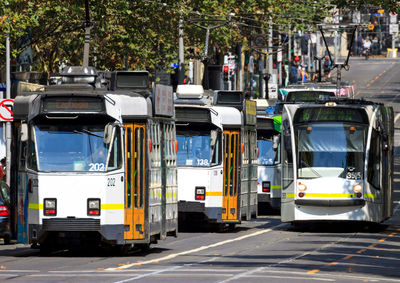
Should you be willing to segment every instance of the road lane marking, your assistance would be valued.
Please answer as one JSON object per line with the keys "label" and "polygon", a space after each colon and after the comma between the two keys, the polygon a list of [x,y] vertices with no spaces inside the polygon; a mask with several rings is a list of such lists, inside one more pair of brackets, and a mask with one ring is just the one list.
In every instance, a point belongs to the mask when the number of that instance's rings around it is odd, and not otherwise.
{"label": "road lane marking", "polygon": [[[182,255],[192,254],[193,253],[216,247],[230,243],[240,241],[248,238],[257,236],[266,233],[270,232],[273,230],[270,228],[267,229],[258,231],[251,234],[245,235],[244,235],[240,237],[219,242],[206,246],[202,246],[198,248],[193,249],[177,253],[172,254],[159,258],[146,261],[144,261],[141,263],[136,263],[128,264],[115,268],[108,268],[105,270],[117,270],[129,268],[135,266],[143,265],[148,264],[154,263],[156,261],[158,262],[167,260],[175,258]],[[282,224],[278,225],[274,227],[276,228]]]}
{"label": "road lane marking", "polygon": [[309,274],[314,274],[320,271],[319,269],[314,269],[307,272]]}
{"label": "road lane marking", "polygon": [[369,83],[365,86],[370,87],[370,84]]}
{"label": "road lane marking", "polygon": [[372,244],[367,247],[374,247],[378,244]]}
{"label": "road lane marking", "polygon": [[379,79],[379,76],[376,76],[375,80]]}
{"label": "road lane marking", "polygon": [[343,260],[347,260],[354,256],[355,255],[347,255],[347,256],[343,258]]}
{"label": "road lane marking", "polygon": [[400,117],[400,113],[398,113],[395,117],[394,123],[398,122],[397,121]]}
{"label": "road lane marking", "polygon": [[144,274],[130,278],[124,280],[113,282],[116,283],[123,283],[140,279],[147,277],[152,276],[159,274],[176,270],[184,267],[191,266],[204,263],[213,261],[217,259],[216,257],[209,259],[196,263],[186,264],[178,266],[174,266],[169,268],[164,269],[155,271],[153,272]]}
{"label": "road lane marking", "polygon": [[360,254],[366,251],[366,249],[362,249],[356,252],[356,253]]}
{"label": "road lane marking", "polygon": [[379,240],[379,242],[383,242],[388,238],[383,238]]}
{"label": "road lane marking", "polygon": [[326,265],[331,266],[332,266],[340,264],[337,262],[332,262]]}
{"label": "road lane marking", "polygon": [[358,96],[360,92],[358,90],[355,95]]}
{"label": "road lane marking", "polygon": [[391,237],[395,236],[397,233],[394,232],[390,234],[387,236]]}

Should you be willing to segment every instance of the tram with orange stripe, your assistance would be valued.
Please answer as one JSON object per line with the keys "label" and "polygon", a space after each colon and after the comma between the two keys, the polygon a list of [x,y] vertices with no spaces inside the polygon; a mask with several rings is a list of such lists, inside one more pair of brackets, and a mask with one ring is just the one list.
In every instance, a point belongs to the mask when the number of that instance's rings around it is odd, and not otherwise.
{"label": "tram with orange stripe", "polygon": [[243,106],[244,101],[242,92],[227,92],[217,91],[213,94],[205,94],[202,86],[192,85],[181,85],[177,88],[175,104],[177,132],[177,138],[179,146],[178,155],[178,191],[180,224],[199,222],[235,226],[242,218],[256,215],[257,204],[256,187],[257,173],[256,162],[255,103],[252,115],[253,120],[248,123],[248,128],[243,124],[245,110]]}
{"label": "tram with orange stripe", "polygon": [[134,246],[146,246],[177,232],[177,201],[175,127],[171,87],[157,86],[151,93],[148,72],[111,72],[105,82],[100,80],[95,69],[90,67],[67,67],[61,74],[62,84],[50,85],[43,90],[20,94],[16,97],[14,110],[16,122],[14,133],[16,140],[13,155],[14,173],[12,180],[16,188],[17,212],[17,241],[40,247],[41,253],[48,253],[57,248],[108,245],[120,247],[125,249]]}
{"label": "tram with orange stripe", "polygon": [[393,109],[382,104],[361,100],[334,100],[327,101],[318,101],[314,103],[294,104],[284,104],[282,118],[282,195],[281,213],[282,221],[297,223],[303,221],[354,221],[379,223],[392,216],[393,162],[393,138],[394,132]]}

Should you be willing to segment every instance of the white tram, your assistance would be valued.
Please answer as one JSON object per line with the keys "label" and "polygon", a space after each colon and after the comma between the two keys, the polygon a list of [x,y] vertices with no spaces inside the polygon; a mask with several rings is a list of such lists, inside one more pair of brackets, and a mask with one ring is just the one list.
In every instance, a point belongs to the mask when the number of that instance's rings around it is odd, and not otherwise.
{"label": "white tram", "polygon": [[[255,125],[249,130],[243,126],[243,103],[242,92],[216,92],[213,104],[210,96],[206,97],[201,86],[187,85],[182,85],[177,88],[175,104],[177,131],[177,138],[179,146],[178,157],[178,177],[179,215],[183,222],[198,220],[210,223],[231,224],[239,223],[242,217],[250,218],[252,214],[256,214],[257,203],[256,196],[256,156]],[[225,94],[222,98],[234,99],[235,103],[226,105],[221,97]],[[250,144],[254,153],[249,158]],[[231,106],[240,106],[239,110]]]}
{"label": "white tram", "polygon": [[[99,88],[100,84],[95,70],[90,67],[67,67],[62,74],[63,85],[49,86],[42,92],[21,93],[15,99],[15,118],[17,123],[13,134],[17,137],[14,155],[17,173],[13,180],[17,187],[16,195],[18,205],[17,232],[19,242],[39,244],[41,251],[46,253],[59,246],[84,246],[102,243],[124,247],[135,245],[147,245],[177,232],[177,199],[175,130],[173,114],[172,88],[169,97],[154,93],[156,99],[151,99],[147,72],[110,72],[109,89]],[[162,101],[164,108],[156,104],[157,100]]]}
{"label": "white tram", "polygon": [[334,100],[303,104],[284,104],[282,116],[282,197],[281,214],[283,222],[314,221],[338,221],[342,220],[379,223],[390,217],[392,213],[393,137],[394,133],[393,118],[393,109],[380,104],[361,100]]}
{"label": "white tram", "polygon": [[281,122],[281,115],[272,116],[268,115],[266,111],[268,107],[267,101],[259,99],[257,101],[257,147],[259,152],[258,155],[258,180],[257,185],[258,205],[259,209],[268,208],[280,208],[281,194],[281,157],[280,144]]}

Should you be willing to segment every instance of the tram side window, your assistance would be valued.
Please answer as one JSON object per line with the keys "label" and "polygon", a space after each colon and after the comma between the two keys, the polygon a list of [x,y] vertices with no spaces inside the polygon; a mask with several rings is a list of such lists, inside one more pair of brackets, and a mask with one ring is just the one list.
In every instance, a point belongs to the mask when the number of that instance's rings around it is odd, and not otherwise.
{"label": "tram side window", "polygon": [[221,132],[218,132],[215,144],[213,148],[212,149],[212,157],[211,166],[219,165],[221,162]]}
{"label": "tram side window", "polygon": [[380,184],[381,168],[380,163],[381,159],[380,146],[381,142],[381,138],[379,134],[376,130],[372,130],[371,143],[368,164],[368,182],[373,185],[375,189],[380,189]]}
{"label": "tram side window", "polygon": [[37,166],[37,162],[36,149],[35,143],[32,139],[28,150],[29,153],[28,158],[28,166],[29,168],[34,170],[38,170]]}
{"label": "tram side window", "polygon": [[20,143],[19,156],[19,168],[20,170],[24,170],[25,168],[26,160],[25,155],[26,157],[26,152],[27,142],[22,142]]}
{"label": "tram side window", "polygon": [[121,155],[122,150],[121,147],[121,142],[120,138],[121,134],[120,132],[120,128],[116,128],[115,133],[115,137],[113,141],[113,143],[110,149],[110,156],[108,164],[108,170],[113,170],[117,169],[121,167],[122,160]]}

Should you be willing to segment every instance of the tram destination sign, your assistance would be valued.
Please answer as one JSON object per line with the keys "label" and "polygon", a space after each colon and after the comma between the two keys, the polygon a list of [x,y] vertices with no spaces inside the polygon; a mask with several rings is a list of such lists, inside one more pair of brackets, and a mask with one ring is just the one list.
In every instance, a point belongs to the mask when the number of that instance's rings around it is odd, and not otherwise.
{"label": "tram destination sign", "polygon": [[338,121],[349,122],[364,123],[368,123],[368,119],[366,115],[365,110],[361,109],[355,109],[335,107],[313,107],[311,108],[305,108],[299,109],[294,118],[294,123],[301,123],[321,121]]}
{"label": "tram destination sign", "polygon": [[105,108],[104,103],[102,99],[98,97],[44,97],[42,104],[42,111],[48,113],[84,113],[103,112]]}
{"label": "tram destination sign", "polygon": [[172,86],[169,86],[160,84],[156,84],[155,86],[154,93],[154,112],[156,116],[174,117],[173,93],[173,89]]}

